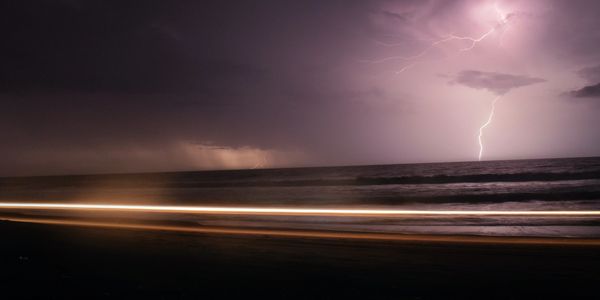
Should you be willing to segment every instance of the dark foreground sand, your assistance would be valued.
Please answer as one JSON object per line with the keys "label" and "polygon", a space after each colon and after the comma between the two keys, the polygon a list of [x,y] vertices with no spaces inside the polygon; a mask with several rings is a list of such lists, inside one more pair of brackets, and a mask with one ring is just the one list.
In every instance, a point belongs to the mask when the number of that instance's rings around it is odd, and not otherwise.
{"label": "dark foreground sand", "polygon": [[386,298],[397,299],[462,298],[496,299],[545,298],[595,298],[600,284],[600,246],[591,244],[505,243],[431,240],[382,240],[267,236],[83,227],[7,222],[0,222],[1,245],[0,250],[0,286],[2,298],[119,298],[212,299],[216,297],[250,298],[256,296],[275,298]]}

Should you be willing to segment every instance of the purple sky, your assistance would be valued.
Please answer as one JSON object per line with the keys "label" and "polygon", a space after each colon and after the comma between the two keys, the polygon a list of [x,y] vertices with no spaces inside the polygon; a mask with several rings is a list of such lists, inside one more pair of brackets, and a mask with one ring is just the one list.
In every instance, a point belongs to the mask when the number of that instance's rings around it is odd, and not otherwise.
{"label": "purple sky", "polygon": [[0,176],[21,175],[179,170],[452,161],[476,160],[479,149],[477,138],[479,127],[487,120],[492,100],[500,94],[493,121],[484,131],[485,159],[509,159],[600,155],[600,17],[600,2],[563,0],[513,1],[273,1],[213,3],[198,1],[19,1],[0,4],[3,45],[0,49],[0,140]]}

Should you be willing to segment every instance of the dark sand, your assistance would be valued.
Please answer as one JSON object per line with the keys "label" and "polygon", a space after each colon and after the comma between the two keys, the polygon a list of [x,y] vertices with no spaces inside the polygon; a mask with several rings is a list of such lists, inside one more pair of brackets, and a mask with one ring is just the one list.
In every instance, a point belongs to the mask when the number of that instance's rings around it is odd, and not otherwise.
{"label": "dark sand", "polygon": [[176,298],[209,299],[217,297],[250,298],[254,296],[284,298],[381,298],[403,299],[494,298],[500,299],[541,298],[595,298],[600,281],[600,245],[535,244],[486,243],[431,241],[310,238],[256,235],[214,234],[183,232],[82,227],[6,222],[0,222],[0,233],[3,239],[0,249],[0,290],[5,298]]}

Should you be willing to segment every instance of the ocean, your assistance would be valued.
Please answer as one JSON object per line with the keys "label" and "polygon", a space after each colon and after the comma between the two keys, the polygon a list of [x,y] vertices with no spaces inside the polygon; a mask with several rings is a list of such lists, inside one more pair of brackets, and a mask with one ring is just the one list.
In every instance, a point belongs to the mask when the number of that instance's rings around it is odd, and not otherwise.
{"label": "ocean", "polygon": [[[214,171],[126,174],[84,175],[0,178],[0,200],[4,202],[35,202],[114,203],[168,205],[192,205],[270,207],[353,208],[439,210],[562,210],[600,210],[600,158],[575,158],[387,165]],[[418,234],[438,234],[523,236],[600,237],[600,223],[598,217],[582,216],[431,216],[391,217],[260,216],[146,215],[142,218],[173,218],[180,222],[190,222],[199,226],[231,226],[249,228],[275,228]]]}

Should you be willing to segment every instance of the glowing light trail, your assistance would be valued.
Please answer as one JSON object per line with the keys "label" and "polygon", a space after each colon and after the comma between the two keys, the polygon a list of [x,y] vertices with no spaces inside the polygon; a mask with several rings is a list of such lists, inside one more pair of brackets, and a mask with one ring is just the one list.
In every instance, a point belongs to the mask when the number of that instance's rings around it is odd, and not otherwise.
{"label": "glowing light trail", "polygon": [[493,118],[495,111],[495,107],[496,103],[501,97],[502,96],[497,96],[492,102],[491,106],[491,110],[488,118],[486,122],[479,128],[479,132],[478,139],[480,149],[479,152],[478,156],[478,160],[481,161],[483,152],[483,143],[482,141],[483,131],[491,122]]}
{"label": "glowing light trail", "polygon": [[522,237],[469,236],[447,235],[398,234],[380,233],[341,232],[329,231],[289,230],[252,229],[240,228],[206,227],[177,226],[173,225],[155,225],[112,223],[95,221],[63,220],[39,218],[10,218],[0,218],[5,221],[66,226],[91,227],[114,229],[141,230],[169,231],[208,234],[223,234],[273,236],[291,238],[347,239],[368,240],[402,241],[411,242],[448,243],[498,244],[520,244],[573,246],[600,246],[600,239],[564,238]]}
{"label": "glowing light trail", "polygon": [[501,210],[491,211],[469,210],[407,210],[385,209],[338,209],[304,208],[277,208],[255,207],[227,207],[205,206],[173,206],[151,205],[129,205],[95,204],[57,203],[0,203],[0,209],[9,210],[65,210],[88,211],[111,211],[134,212],[174,213],[197,214],[220,214],[224,215],[228,214],[241,215],[286,215],[309,216],[378,216],[395,217],[421,215],[449,216],[460,215],[485,216],[600,216],[600,211],[505,211]]}

